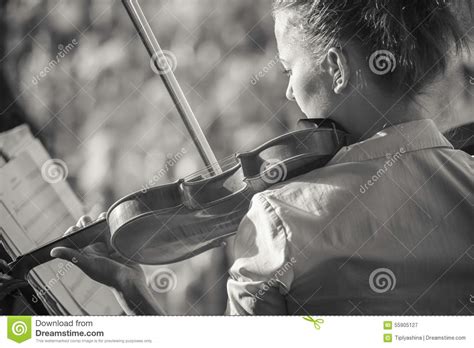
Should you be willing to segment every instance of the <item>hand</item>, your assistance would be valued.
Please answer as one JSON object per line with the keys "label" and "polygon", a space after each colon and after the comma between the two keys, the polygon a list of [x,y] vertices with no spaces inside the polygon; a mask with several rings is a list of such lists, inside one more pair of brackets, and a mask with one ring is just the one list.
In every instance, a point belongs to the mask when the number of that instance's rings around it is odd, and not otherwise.
{"label": "hand", "polygon": [[4,260],[0,259],[0,301],[2,301],[7,295],[20,288],[28,286],[28,283],[24,280],[19,279],[15,279],[8,275],[7,274],[9,270],[8,264]]}
{"label": "hand", "polygon": [[[80,250],[63,247],[57,247],[51,250],[51,256],[63,259],[72,262],[82,270],[87,275],[94,280],[114,288],[119,291],[125,293],[131,288],[137,284],[146,284],[146,279],[144,273],[139,264],[124,258],[117,253],[109,243],[98,242],[90,245]],[[66,231],[65,235],[69,234],[93,222],[92,218],[88,216],[82,216],[79,220],[76,225],[71,227]],[[105,213],[101,213],[98,218],[105,218]]]}
{"label": "hand", "polygon": [[[150,292],[146,283],[146,277],[140,265],[119,255],[112,247],[109,242],[106,243],[100,242],[88,246],[79,251],[74,249],[63,247],[57,247],[51,250],[51,257],[57,257],[72,262],[91,278],[114,289],[114,295],[127,314],[145,314],[160,315],[164,313]],[[71,227],[66,231],[65,235],[73,232],[82,227],[84,227],[94,221],[88,216],[82,216],[75,226]],[[98,219],[105,217],[105,212],[99,215]]]}

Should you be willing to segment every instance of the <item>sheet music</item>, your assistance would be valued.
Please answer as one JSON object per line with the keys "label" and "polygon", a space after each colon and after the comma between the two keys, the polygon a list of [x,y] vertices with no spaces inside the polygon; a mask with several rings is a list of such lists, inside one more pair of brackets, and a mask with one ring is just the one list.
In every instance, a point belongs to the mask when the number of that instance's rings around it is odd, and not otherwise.
{"label": "sheet music", "polygon": [[[30,131],[27,125],[22,125],[17,127],[6,132],[0,133],[0,149],[11,157],[13,157],[20,151],[25,148],[27,144],[35,140],[32,136]],[[7,162],[0,163],[0,164],[1,166]]]}
{"label": "sheet music", "polygon": [[[46,151],[39,141],[30,136],[29,130],[24,128],[9,133],[15,141],[6,138],[4,133],[0,138],[0,146],[4,146],[1,150],[12,158],[0,168],[0,239],[15,257],[25,253],[63,234],[69,226],[74,225],[83,212],[81,203],[65,181],[50,183],[44,180],[41,170],[43,164],[50,158]],[[31,273],[32,279],[43,288],[51,290],[54,300],[59,302],[70,314],[100,314],[107,315],[120,314],[122,310],[109,288],[90,279],[74,265],[63,260],[53,260],[36,268]]]}

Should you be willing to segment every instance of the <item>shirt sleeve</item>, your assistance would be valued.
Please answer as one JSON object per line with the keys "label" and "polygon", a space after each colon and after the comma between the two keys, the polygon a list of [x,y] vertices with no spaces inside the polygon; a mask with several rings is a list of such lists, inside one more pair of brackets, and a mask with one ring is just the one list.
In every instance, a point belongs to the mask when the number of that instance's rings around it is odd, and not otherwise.
{"label": "shirt sleeve", "polygon": [[285,295],[289,290],[293,278],[292,259],[289,253],[288,243],[285,229],[280,219],[267,199],[259,193],[252,198],[249,210],[240,223],[234,243],[234,263],[229,271],[230,276],[227,283],[228,301],[225,315],[249,315],[253,314],[266,315],[287,314]]}

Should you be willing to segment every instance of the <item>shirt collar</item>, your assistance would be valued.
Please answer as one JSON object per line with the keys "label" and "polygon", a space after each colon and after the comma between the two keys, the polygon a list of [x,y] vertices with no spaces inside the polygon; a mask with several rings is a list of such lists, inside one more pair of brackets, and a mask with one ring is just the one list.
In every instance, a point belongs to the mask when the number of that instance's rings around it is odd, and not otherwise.
{"label": "shirt collar", "polygon": [[367,139],[342,148],[337,153],[327,165],[349,162],[355,162],[368,160],[383,157],[388,159],[397,154],[424,149],[442,147],[449,148],[453,148],[450,142],[440,133],[432,119],[424,119],[399,124],[386,128]]}

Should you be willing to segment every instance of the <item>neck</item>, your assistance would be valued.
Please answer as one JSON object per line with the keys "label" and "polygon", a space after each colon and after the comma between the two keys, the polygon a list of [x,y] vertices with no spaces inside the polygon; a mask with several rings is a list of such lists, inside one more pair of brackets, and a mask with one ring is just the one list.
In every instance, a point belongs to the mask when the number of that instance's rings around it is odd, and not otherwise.
{"label": "neck", "polygon": [[342,120],[336,120],[351,134],[359,141],[367,139],[386,128],[402,123],[417,120],[424,119],[423,107],[414,101],[401,100],[397,102],[396,100],[386,100],[382,97],[380,98],[373,98],[379,102],[376,104],[364,100],[364,104],[357,107],[351,107],[352,110],[357,110],[356,114],[353,112],[347,117],[343,117]]}

